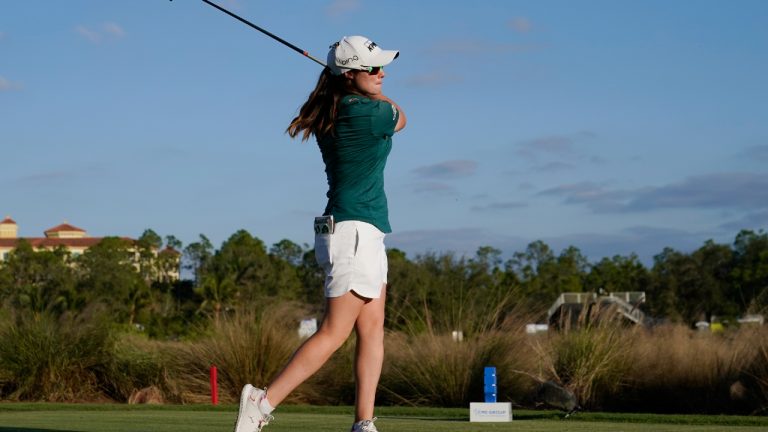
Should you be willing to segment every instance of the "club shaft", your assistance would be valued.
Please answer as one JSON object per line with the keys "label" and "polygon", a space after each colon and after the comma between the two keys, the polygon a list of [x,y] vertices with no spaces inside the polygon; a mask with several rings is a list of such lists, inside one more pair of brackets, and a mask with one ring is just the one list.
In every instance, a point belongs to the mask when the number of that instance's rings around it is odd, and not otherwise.
{"label": "club shaft", "polygon": [[224,8],[208,0],[201,0],[205,3],[234,18],[253,28],[258,31],[283,44],[297,52],[325,67],[327,67],[325,63],[310,55],[307,51],[303,50],[268,31],[239,16]]}

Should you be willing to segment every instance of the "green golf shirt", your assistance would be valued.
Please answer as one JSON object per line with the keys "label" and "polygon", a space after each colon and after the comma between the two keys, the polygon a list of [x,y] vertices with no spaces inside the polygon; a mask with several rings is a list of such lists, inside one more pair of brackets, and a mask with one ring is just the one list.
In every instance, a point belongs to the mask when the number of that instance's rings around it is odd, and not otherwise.
{"label": "green golf shirt", "polygon": [[347,95],[341,101],[336,122],[335,135],[321,138],[318,142],[326,168],[329,189],[327,193],[328,202],[324,215],[333,215],[336,222],[355,220],[370,223],[386,234],[391,232],[388,216],[387,200],[384,189],[384,178],[383,173],[392,144],[392,138],[399,114],[393,105],[385,101],[374,100],[358,95]]}

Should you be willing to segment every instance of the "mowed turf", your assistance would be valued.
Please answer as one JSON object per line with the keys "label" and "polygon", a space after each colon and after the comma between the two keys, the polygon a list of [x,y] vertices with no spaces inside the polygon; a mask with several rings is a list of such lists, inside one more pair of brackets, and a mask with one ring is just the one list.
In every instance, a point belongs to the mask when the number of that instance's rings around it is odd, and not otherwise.
{"label": "mowed turf", "polygon": [[[768,417],[712,416],[674,416],[631,414],[579,413],[569,419],[562,419],[558,413],[547,411],[515,411],[515,420],[509,423],[469,423],[467,409],[411,408],[384,407],[380,409],[377,427],[383,432],[423,432],[460,431],[464,432],[505,431],[552,432],[558,431],[587,432],[609,431],[614,432],[652,431],[656,432],[731,431],[768,431]],[[0,408],[0,432],[132,432],[136,431],[169,432],[226,432],[232,429],[236,407],[174,406],[83,405],[71,404],[23,404],[1,403]],[[348,407],[319,407],[285,406],[276,412],[276,418],[264,432],[312,431],[325,432],[347,432],[350,427],[352,410]]]}

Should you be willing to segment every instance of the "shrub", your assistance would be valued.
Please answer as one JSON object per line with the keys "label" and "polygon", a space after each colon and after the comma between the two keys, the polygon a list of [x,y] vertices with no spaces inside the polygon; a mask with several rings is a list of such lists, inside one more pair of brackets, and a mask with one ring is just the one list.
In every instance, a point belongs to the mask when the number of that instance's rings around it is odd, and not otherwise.
{"label": "shrub", "polygon": [[536,341],[533,349],[538,353],[542,370],[538,371],[541,380],[549,379],[559,382],[574,393],[577,397],[581,406],[585,408],[598,407],[601,398],[617,392],[622,385],[626,383],[625,374],[629,366],[628,348],[631,344],[631,332],[615,323],[609,322],[556,333],[545,339]]}
{"label": "shrub", "polygon": [[179,401],[167,381],[167,370],[161,354],[168,343],[149,340],[144,336],[133,333],[124,333],[115,341],[112,360],[103,371],[102,388],[105,393],[113,399],[119,401],[128,401],[139,391],[149,388],[156,388],[163,393],[164,399]]}
{"label": "shrub", "polygon": [[114,339],[108,326],[98,322],[81,322],[75,318],[64,317],[57,319],[44,314],[33,317],[25,315],[6,322],[0,330],[0,390],[2,398],[16,400],[71,401],[96,399],[101,398],[102,372],[110,368],[114,346]]}

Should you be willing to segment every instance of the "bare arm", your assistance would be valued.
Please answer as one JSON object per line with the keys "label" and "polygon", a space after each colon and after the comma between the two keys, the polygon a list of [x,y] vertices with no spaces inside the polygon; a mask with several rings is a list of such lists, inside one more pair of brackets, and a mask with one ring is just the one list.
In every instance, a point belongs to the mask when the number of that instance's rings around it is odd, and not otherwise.
{"label": "bare arm", "polygon": [[398,105],[392,100],[388,97],[382,94],[380,94],[371,96],[371,99],[382,100],[387,102],[394,106],[397,110],[399,114],[397,123],[394,130],[397,132],[401,130],[406,126],[407,120],[406,116],[404,112],[399,105]]}

